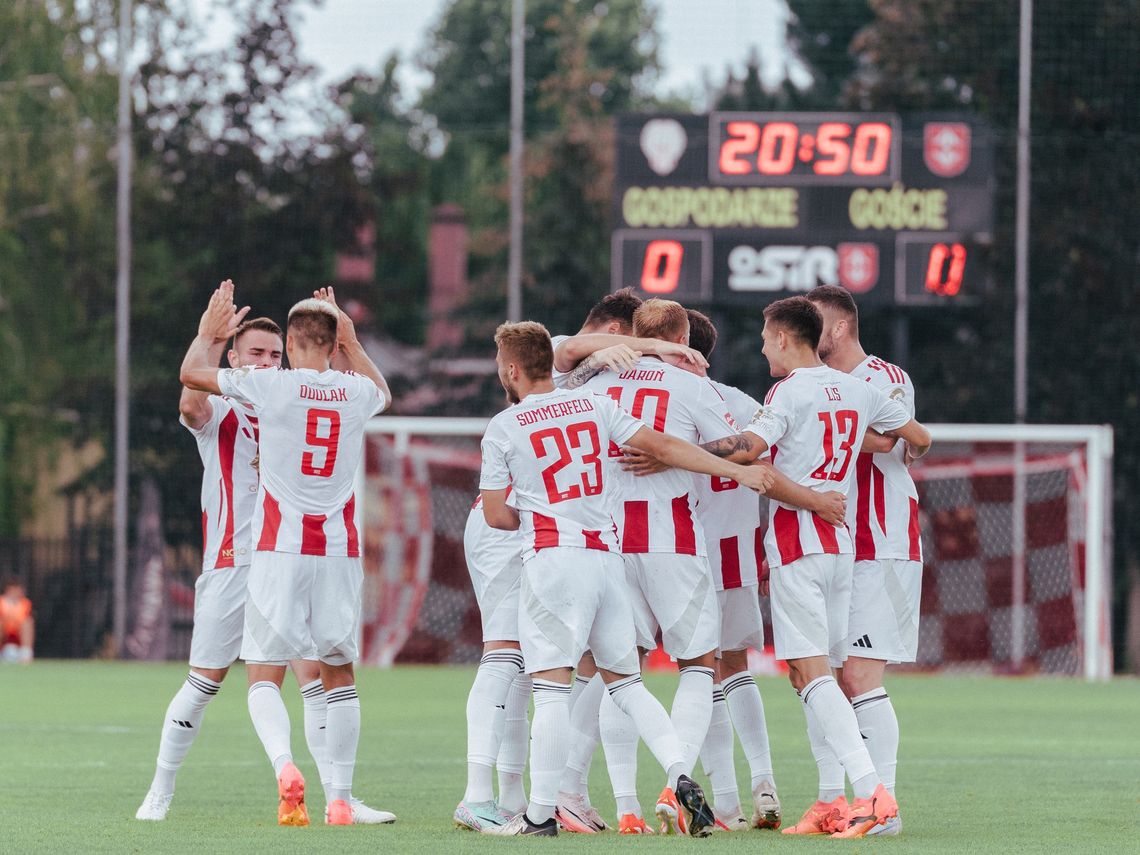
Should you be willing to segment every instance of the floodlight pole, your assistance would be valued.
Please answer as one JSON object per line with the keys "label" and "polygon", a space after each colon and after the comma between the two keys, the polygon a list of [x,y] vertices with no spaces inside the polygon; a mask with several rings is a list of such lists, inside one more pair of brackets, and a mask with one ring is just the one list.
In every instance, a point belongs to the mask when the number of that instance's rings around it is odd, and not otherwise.
{"label": "floodlight pole", "polygon": [[513,0],[511,41],[509,182],[510,186],[509,243],[507,295],[507,310],[508,320],[515,322],[522,320],[522,304],[521,281],[523,229],[523,125],[525,0]]}
{"label": "floodlight pole", "polygon": [[[1016,423],[1023,424],[1027,416],[1027,403],[1029,276],[1030,157],[1032,34],[1033,0],[1020,0],[1018,125],[1017,139],[1015,246],[1014,389],[1014,414]],[[1012,559],[1011,664],[1016,671],[1023,666],[1025,650],[1026,528],[1026,513],[1025,444],[1019,441],[1015,445],[1015,469],[1013,486]]]}
{"label": "floodlight pole", "polygon": [[115,654],[121,656],[126,633],[129,487],[128,474],[129,396],[129,344],[131,237],[130,229],[131,143],[129,57],[131,40],[132,0],[120,0],[118,38],[118,51],[117,186],[116,223],[117,241],[115,423],[114,430],[113,624],[112,629]]}

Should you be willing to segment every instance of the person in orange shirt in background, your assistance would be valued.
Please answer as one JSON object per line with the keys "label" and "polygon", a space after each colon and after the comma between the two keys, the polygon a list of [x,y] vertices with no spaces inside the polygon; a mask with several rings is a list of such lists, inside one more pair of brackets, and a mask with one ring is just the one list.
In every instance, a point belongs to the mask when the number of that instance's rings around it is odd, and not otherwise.
{"label": "person in orange shirt in background", "polygon": [[31,600],[27,598],[24,586],[18,579],[10,578],[4,582],[3,593],[0,597],[0,634],[2,634],[2,654],[4,661],[28,663],[33,659],[34,631],[34,623]]}

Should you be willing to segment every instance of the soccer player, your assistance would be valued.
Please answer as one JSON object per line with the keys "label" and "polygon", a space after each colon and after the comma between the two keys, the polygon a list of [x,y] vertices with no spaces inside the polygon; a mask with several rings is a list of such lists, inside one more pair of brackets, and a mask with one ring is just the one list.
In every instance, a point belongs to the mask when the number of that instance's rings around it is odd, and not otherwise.
{"label": "soccer player", "polygon": [[[320,297],[301,301],[290,310],[285,344],[292,370],[210,367],[207,342],[196,338],[184,360],[179,379],[189,388],[226,396],[253,407],[260,426],[260,481],[253,523],[254,554],[250,566],[241,655],[248,662],[279,666],[292,659],[317,658],[327,698],[326,746],[331,774],[327,824],[352,825],[351,788],[361,714],[353,674],[360,624],[362,573],[353,490],[354,475],[362,460],[364,423],[391,402],[385,379],[357,341],[351,319],[337,308],[332,290],[320,290]],[[286,753],[274,760],[280,798],[279,823],[303,825],[305,780]],[[232,301],[232,285],[224,285],[202,319],[208,330],[216,317],[240,319],[248,309],[236,310]],[[340,355],[354,372],[333,371],[330,361]]]}
{"label": "soccer player", "polygon": [[[714,822],[699,786],[688,777],[684,755],[668,715],[640,681],[633,617],[622,575],[608,496],[608,475],[603,458],[612,441],[644,449],[672,465],[735,479],[756,490],[768,487],[772,474],[763,467],[723,468],[691,444],[655,432],[621,411],[611,399],[584,391],[556,390],[551,375],[553,355],[549,334],[539,323],[503,324],[496,333],[498,374],[510,400],[517,404],[493,418],[484,437],[480,487],[486,520],[491,527],[521,531],[525,542],[518,630],[527,671],[532,675],[535,710],[532,731],[530,802],[526,811],[506,825],[488,830],[500,835],[556,835],[555,807],[559,781],[567,758],[571,670],[589,646],[612,698],[637,724],[643,738],[667,771],[668,783],[658,802],[659,815],[670,829],[702,837]],[[518,510],[506,504],[509,486]]]}
{"label": "soccer player", "polygon": [[[712,714],[708,733],[700,755],[713,789],[714,811],[721,829],[779,828],[781,818],[763,702],[748,665],[748,648],[764,647],[764,628],[759,606],[759,568],[764,557],[759,503],[741,495],[738,483],[714,478],[696,478],[697,512],[705,534],[721,618]],[[739,801],[733,752],[734,726],[749,763],[754,809],[750,821],[744,817]],[[689,343],[708,360],[717,343],[717,330],[709,318],[699,311],[687,309],[690,329]],[[761,404],[737,387],[709,380],[725,400],[736,424],[747,424]],[[842,504],[842,494],[832,493],[833,498]]]}
{"label": "soccer player", "polygon": [[[883,453],[860,453],[855,463],[855,477],[849,497],[848,526],[854,533],[855,559],[845,663],[837,674],[841,686],[853,706],[866,746],[886,789],[894,794],[900,726],[883,683],[887,662],[914,662],[917,655],[922,573],[922,549],[918,516],[918,493],[909,472],[905,446]],[[819,349],[820,358],[830,367],[864,380],[902,404],[912,417],[915,411],[915,390],[906,371],[864,351],[860,342],[858,309],[849,291],[837,286],[819,286],[806,295],[822,313],[823,327]],[[894,835],[901,831],[901,815],[868,833]],[[831,763],[833,781],[838,762]]]}
{"label": "soccer player", "polygon": [[[633,334],[633,315],[643,302],[629,287],[602,297],[589,311],[579,332],[573,336],[560,335],[552,338],[555,351],[553,381],[558,388],[577,389],[590,378],[607,369],[618,372],[633,368],[643,352],[705,368],[705,360],[692,349],[681,344],[655,339],[636,338]],[[588,651],[577,668],[570,699],[572,741],[566,770],[559,788],[557,819],[565,830],[582,833],[596,833],[609,827],[590,802],[588,790],[589,767],[600,739],[599,712],[606,692]],[[625,720],[623,728],[611,718],[612,733],[636,754],[637,735],[632,723]],[[616,707],[609,703],[610,711],[616,713]]]}
{"label": "soccer player", "polygon": [[[204,468],[202,495],[203,527],[203,570],[196,584],[194,628],[191,641],[190,676],[167,708],[153,782],[135,818],[157,821],[165,820],[174,792],[176,775],[199,730],[206,706],[216,695],[230,667],[240,653],[248,570],[253,551],[251,528],[257,488],[258,420],[249,408],[228,399],[183,388],[180,400],[180,422],[195,436]],[[217,366],[227,339],[233,339],[226,357],[231,367],[280,367],[284,340],[279,326],[269,318],[250,319],[233,328],[234,318],[218,314],[218,329],[199,331],[208,338],[208,358]],[[252,664],[248,666],[250,717],[271,761],[290,754],[290,723],[280,693],[285,667]],[[302,692],[306,741],[326,786],[330,776],[325,749],[326,702],[317,661],[295,660],[290,663]],[[358,823],[391,822],[390,813],[374,810],[353,797],[353,813]]]}
{"label": "soccer player", "polygon": [[[481,615],[484,644],[483,655],[467,700],[468,780],[464,796],[453,815],[456,826],[477,831],[507,823],[527,807],[522,780],[529,738],[528,713],[532,682],[526,674],[519,643],[518,606],[522,562],[523,540],[517,531],[501,531],[486,524],[481,496],[470,510],[464,533],[464,555]],[[492,765],[499,771],[499,797],[494,797],[491,774]]]}
{"label": "soccer player", "polygon": [[29,663],[33,660],[34,637],[35,627],[31,600],[27,597],[24,586],[18,579],[10,578],[4,582],[3,592],[0,598],[0,644],[2,648],[4,661]]}
{"label": "soccer player", "polygon": [[[770,501],[765,548],[771,571],[770,585],[776,655],[788,661],[791,682],[803,702],[814,756],[830,746],[851,781],[856,800],[848,806],[843,792],[826,791],[823,779],[818,799],[799,822],[782,833],[801,834],[833,833],[841,837],[860,837],[899,812],[893,795],[884,787],[860,735],[855,713],[829,670],[842,664],[847,638],[853,556],[851,537],[846,525],[831,525],[814,514]],[[703,446],[714,453],[739,462],[750,462],[771,448],[775,467],[791,479],[813,489],[847,492],[854,472],[854,460],[869,427],[905,440],[913,457],[922,456],[930,446],[930,432],[912,419],[905,407],[870,384],[821,364],[817,350],[824,322],[817,307],[803,296],[773,302],[764,310],[763,348],[772,376],[782,378],[770,389],[763,405],[740,435]]]}

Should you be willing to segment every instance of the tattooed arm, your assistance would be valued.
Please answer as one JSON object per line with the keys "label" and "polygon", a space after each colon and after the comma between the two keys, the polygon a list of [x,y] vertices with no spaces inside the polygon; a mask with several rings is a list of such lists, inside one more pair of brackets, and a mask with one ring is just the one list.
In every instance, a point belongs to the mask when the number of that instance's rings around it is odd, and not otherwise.
{"label": "tattooed arm", "polygon": [[715,441],[703,444],[699,446],[714,455],[738,463],[749,463],[755,460],[767,450],[768,446],[765,441],[749,431],[726,437]]}

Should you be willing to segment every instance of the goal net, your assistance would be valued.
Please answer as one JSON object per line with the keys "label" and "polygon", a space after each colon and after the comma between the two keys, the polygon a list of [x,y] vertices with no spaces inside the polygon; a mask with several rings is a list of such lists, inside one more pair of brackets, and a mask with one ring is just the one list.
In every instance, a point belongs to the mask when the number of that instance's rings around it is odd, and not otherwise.
{"label": "goal net", "polygon": [[[1106,679],[1111,673],[1108,592],[1112,436],[1109,428],[1076,426],[934,425],[935,447],[912,471],[919,491],[925,562],[917,669],[1082,675],[1091,679]],[[479,445],[486,419],[381,417],[369,423],[366,471],[359,486],[365,565],[363,659],[370,664],[476,662],[481,654],[480,619],[463,558],[462,536],[467,516],[478,491]]]}

